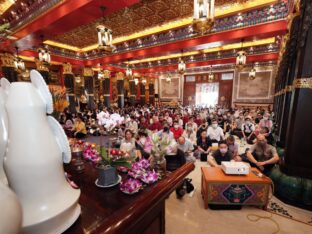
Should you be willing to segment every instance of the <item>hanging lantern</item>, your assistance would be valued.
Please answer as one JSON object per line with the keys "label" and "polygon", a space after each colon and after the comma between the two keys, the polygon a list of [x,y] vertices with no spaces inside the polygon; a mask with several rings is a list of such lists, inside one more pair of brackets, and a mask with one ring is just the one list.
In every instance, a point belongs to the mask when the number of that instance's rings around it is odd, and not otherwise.
{"label": "hanging lantern", "polygon": [[181,57],[178,65],[178,71],[180,74],[184,74],[186,70],[186,65],[182,59]]}
{"label": "hanging lantern", "polygon": [[77,83],[81,83],[81,78],[82,77],[79,76],[75,77],[76,84]]}
{"label": "hanging lantern", "polygon": [[103,25],[99,25],[96,27],[98,34],[98,48],[103,51],[107,53],[111,53],[113,52],[112,39],[112,30],[108,28]]}
{"label": "hanging lantern", "polygon": [[171,77],[170,73],[168,73],[166,79],[167,82],[171,82]]}
{"label": "hanging lantern", "polygon": [[47,63],[50,63],[51,62],[51,58],[50,53],[46,48],[42,47],[38,49],[38,55],[39,61]]}
{"label": "hanging lantern", "polygon": [[127,78],[131,78],[133,74],[132,70],[129,66],[128,64],[126,71],[126,76]]}
{"label": "hanging lantern", "polygon": [[20,59],[17,55],[14,60],[14,64],[16,69],[19,70],[23,70],[21,71],[25,70],[25,65],[22,59]]}
{"label": "hanging lantern", "polygon": [[18,48],[17,46],[15,47],[16,51],[16,55],[14,56],[14,60],[13,60],[15,68],[17,69],[15,70],[19,70],[24,71],[25,69],[25,65],[22,59],[18,57]]}
{"label": "hanging lantern", "polygon": [[210,83],[214,81],[214,75],[212,71],[212,65],[208,74],[208,82]]}
{"label": "hanging lantern", "polygon": [[206,33],[206,32],[211,30],[214,24],[215,8],[215,0],[194,0],[194,7],[193,24],[194,30],[202,34]]}
{"label": "hanging lantern", "polygon": [[254,80],[256,77],[256,69],[253,67],[255,66],[253,66],[249,73],[249,80]]}
{"label": "hanging lantern", "polygon": [[237,54],[236,61],[236,67],[239,69],[241,69],[245,66],[247,57],[246,56],[246,52],[242,50],[243,51],[239,51]]}
{"label": "hanging lantern", "polygon": [[139,80],[140,79],[136,78],[133,80],[135,81],[135,85],[138,85],[139,81]]}
{"label": "hanging lantern", "polygon": [[100,69],[98,73],[98,79],[100,80],[104,78],[104,73],[102,69]]}

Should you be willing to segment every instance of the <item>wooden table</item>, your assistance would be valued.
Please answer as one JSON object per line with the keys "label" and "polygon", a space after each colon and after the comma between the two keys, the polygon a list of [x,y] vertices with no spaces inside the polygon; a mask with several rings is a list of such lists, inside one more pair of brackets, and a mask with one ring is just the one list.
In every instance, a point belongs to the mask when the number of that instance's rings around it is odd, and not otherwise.
{"label": "wooden table", "polygon": [[204,202],[204,206],[206,210],[208,208],[208,204],[221,205],[254,205],[259,206],[266,209],[269,198],[269,194],[270,186],[272,182],[271,179],[265,176],[259,177],[252,173],[252,171],[260,172],[255,168],[251,168],[251,172],[247,175],[226,175],[221,168],[217,167],[201,167],[202,176],[201,179],[201,192]]}
{"label": "wooden table", "polygon": [[[86,162],[85,165],[86,167],[84,172],[79,174],[75,171],[73,165],[65,166],[65,170],[72,176],[72,180],[81,188],[81,195],[79,201],[82,211],[81,215],[78,219],[65,233],[117,233],[133,233],[137,234],[142,233],[165,233],[165,200],[195,167],[193,163],[187,163],[158,182],[153,185],[147,187],[138,193],[133,195],[126,195],[119,190],[119,186],[108,188],[97,188],[94,183],[97,177],[97,172],[91,164]],[[127,176],[123,174],[123,179]]]}

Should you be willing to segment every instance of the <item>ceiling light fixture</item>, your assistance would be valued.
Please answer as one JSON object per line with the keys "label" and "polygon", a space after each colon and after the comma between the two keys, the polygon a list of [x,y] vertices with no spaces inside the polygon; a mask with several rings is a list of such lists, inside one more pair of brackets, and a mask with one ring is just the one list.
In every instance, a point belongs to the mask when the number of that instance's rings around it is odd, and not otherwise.
{"label": "ceiling light fixture", "polygon": [[183,60],[182,58],[183,56],[183,50],[181,50],[181,56],[179,60],[178,68],[178,72],[182,75],[185,73],[186,69],[186,65]]}
{"label": "ceiling light fixture", "polygon": [[[99,49],[106,54],[108,54],[112,53],[114,49],[112,43],[113,38],[112,37],[112,30],[108,28],[102,24],[101,24],[96,27],[98,34],[98,49]],[[103,6],[101,6],[100,9],[102,13],[103,21],[104,23],[104,12],[106,8]]]}
{"label": "ceiling light fixture", "polygon": [[130,66],[129,61],[128,59],[128,61],[127,68],[125,74],[126,72],[126,77],[130,79],[132,78],[133,72]]}
{"label": "ceiling light fixture", "polygon": [[42,42],[42,46],[37,50],[38,52],[38,57],[39,61],[49,64],[51,62],[51,58],[49,50],[44,46],[43,42],[44,40],[44,36],[42,35],[40,35]]}
{"label": "ceiling light fixture", "polygon": [[194,0],[194,9],[193,22],[193,26],[195,30],[196,31],[202,34],[203,34],[211,30],[214,24],[215,10],[215,0]]}
{"label": "ceiling light fixture", "polygon": [[256,77],[256,73],[255,64],[253,64],[252,68],[249,73],[249,80],[254,80]]}
{"label": "ceiling light fixture", "polygon": [[22,59],[18,57],[18,48],[16,45],[15,50],[16,48],[16,54],[14,60],[14,65],[17,70],[19,70],[24,71],[25,69],[25,65]]}
{"label": "ceiling light fixture", "polygon": [[210,83],[214,81],[214,75],[212,69],[212,64],[210,67],[210,70],[208,74],[208,82],[210,82]]}
{"label": "ceiling light fixture", "polygon": [[246,63],[247,58],[246,53],[243,49],[243,45],[244,39],[242,39],[241,44],[241,50],[237,53],[236,62],[236,68],[240,69],[239,70],[243,69]]}

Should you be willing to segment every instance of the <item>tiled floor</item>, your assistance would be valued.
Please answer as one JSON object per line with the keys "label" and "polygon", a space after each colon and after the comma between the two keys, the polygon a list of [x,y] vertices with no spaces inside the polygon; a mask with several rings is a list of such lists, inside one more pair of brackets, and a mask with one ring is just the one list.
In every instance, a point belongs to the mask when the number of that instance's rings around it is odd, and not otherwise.
{"label": "tiled floor", "polygon": [[[222,234],[230,233],[233,234],[250,234],[270,234],[277,230],[276,225],[271,220],[263,219],[257,222],[252,222],[247,219],[247,214],[255,214],[263,216],[270,216],[271,213],[252,207],[244,207],[240,210],[205,210],[203,206],[203,201],[200,192],[200,166],[207,166],[207,164],[202,162],[196,162],[196,168],[188,177],[193,179],[196,190],[193,196],[194,197],[184,196],[182,200],[177,200],[175,193],[172,194],[166,202],[166,234],[199,234],[203,233]],[[285,218],[278,215],[273,215],[273,219],[277,222],[280,228],[279,233],[299,234],[304,233],[312,233],[312,226]]]}

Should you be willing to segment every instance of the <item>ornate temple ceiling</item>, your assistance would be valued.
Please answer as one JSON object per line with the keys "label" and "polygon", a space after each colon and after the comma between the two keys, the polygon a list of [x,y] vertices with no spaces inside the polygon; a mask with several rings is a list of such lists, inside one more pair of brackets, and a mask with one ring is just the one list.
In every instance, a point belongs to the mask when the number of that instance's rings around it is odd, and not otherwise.
{"label": "ornate temple ceiling", "polygon": [[2,15],[14,2],[13,0],[0,0],[0,15]]}
{"label": "ornate temple ceiling", "polygon": [[[113,30],[114,37],[120,37],[129,35],[138,32],[146,30],[148,28],[164,25],[174,21],[191,17],[193,13],[193,0],[142,0],[142,1],[129,7],[118,11],[104,18],[101,18],[85,25],[80,26],[63,34],[50,39],[50,40],[69,45],[81,48],[97,43],[97,35],[95,31],[96,26],[101,23]],[[225,11],[247,3],[248,2],[255,2],[250,0],[216,0],[216,7]]]}

